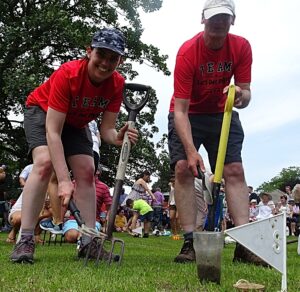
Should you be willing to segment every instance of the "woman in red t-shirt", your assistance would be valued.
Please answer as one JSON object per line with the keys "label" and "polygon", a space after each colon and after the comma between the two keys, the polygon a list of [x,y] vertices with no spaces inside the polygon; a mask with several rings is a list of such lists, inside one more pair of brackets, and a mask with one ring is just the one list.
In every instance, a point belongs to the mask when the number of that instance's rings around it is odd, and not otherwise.
{"label": "woman in red t-shirt", "polygon": [[[139,133],[134,129],[129,130],[127,124],[117,132],[115,128],[115,124],[122,100],[122,95],[124,84],[124,79],[116,70],[117,66],[122,63],[125,46],[124,36],[119,30],[105,28],[95,33],[90,46],[84,59],[67,62],[54,72],[46,82],[34,90],[27,98],[24,119],[24,126],[29,149],[33,159],[33,169],[23,191],[22,231],[20,240],[15,247],[10,259],[14,262],[33,262],[34,247],[33,234],[39,213],[42,207],[51,173],[55,171],[58,182],[58,195],[66,207],[72,195],[74,197],[87,227],[95,228],[95,198],[94,165],[91,135],[87,124],[96,118],[102,113],[102,121],[100,127],[101,136],[105,142],[119,146],[121,145],[127,128],[129,138],[132,143],[136,143]],[[82,245],[79,251],[79,257],[84,255],[91,239],[85,236],[82,240]],[[71,168],[76,184],[76,190],[69,175],[69,167]]]}

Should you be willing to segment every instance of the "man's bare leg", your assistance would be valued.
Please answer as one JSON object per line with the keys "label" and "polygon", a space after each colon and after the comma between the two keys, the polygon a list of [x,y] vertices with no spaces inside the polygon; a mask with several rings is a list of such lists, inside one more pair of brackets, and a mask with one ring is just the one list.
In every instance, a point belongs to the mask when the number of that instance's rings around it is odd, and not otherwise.
{"label": "man's bare leg", "polygon": [[[249,222],[249,208],[248,191],[245,179],[244,174],[242,163],[235,162],[225,165],[224,169],[225,187],[226,197],[230,214],[232,215],[235,226],[243,225]],[[237,243],[234,253],[234,257],[233,261],[251,263],[258,265],[267,267],[269,265],[257,256],[241,245]]]}
{"label": "man's bare leg", "polygon": [[246,183],[242,163],[234,162],[236,163],[231,163],[224,166],[224,176],[225,182],[226,198],[230,214],[231,214],[236,227],[237,226],[245,224],[249,222],[249,213],[248,190]]}
{"label": "man's bare leg", "polygon": [[183,229],[184,233],[188,233],[193,232],[195,228],[196,216],[196,201],[194,185],[194,176],[187,167],[187,161],[181,160],[177,162],[175,170],[175,196],[176,206],[178,210],[179,217],[182,229]]}
{"label": "man's bare leg", "polygon": [[179,254],[174,261],[181,263],[187,262],[191,262],[195,260],[195,252],[193,246],[193,232],[196,226],[196,201],[194,183],[194,176],[187,167],[187,160],[181,160],[176,163],[175,172],[175,200],[178,211],[181,227],[184,232],[184,238],[185,240],[182,248]]}

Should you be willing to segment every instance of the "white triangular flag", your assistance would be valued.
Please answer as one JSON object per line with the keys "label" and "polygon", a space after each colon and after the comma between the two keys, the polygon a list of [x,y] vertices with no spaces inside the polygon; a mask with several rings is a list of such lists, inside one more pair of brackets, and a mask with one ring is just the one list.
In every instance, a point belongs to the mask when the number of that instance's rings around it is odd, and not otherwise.
{"label": "white triangular flag", "polygon": [[269,218],[257,221],[226,230],[225,233],[234,239],[242,245],[261,258],[266,262],[276,269],[281,273],[285,273],[286,269],[286,231],[284,219],[284,214],[282,213]]}

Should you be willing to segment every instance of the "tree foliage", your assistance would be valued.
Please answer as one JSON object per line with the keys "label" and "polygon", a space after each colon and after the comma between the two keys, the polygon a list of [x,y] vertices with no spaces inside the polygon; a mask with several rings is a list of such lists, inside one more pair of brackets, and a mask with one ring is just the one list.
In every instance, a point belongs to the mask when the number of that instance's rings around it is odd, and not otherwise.
{"label": "tree foliage", "polygon": [[[128,81],[132,80],[139,74],[132,68],[132,62],[144,63],[156,70],[168,75],[170,74],[166,65],[167,55],[161,54],[159,49],[150,44],[142,43],[141,38],[143,31],[140,15],[142,11],[148,13],[161,9],[162,0],[31,0],[1,0],[0,6],[0,160],[13,168],[21,170],[29,162],[26,157],[26,145],[22,123],[15,123],[8,117],[11,112],[17,115],[22,114],[26,98],[29,93],[48,78],[55,68],[64,62],[74,59],[80,58],[85,55],[85,49],[90,43],[92,35],[97,29],[107,26],[113,26],[122,30],[127,40],[127,58],[120,70]],[[150,140],[154,133],[158,131],[157,127],[153,126],[157,102],[156,91],[152,91],[151,100],[137,121],[137,128],[140,129],[142,138],[132,152],[129,166],[130,174],[134,175],[145,167],[155,170],[156,157],[153,143]],[[111,169],[108,174],[108,178],[111,182],[115,173],[116,161],[120,150],[112,146],[102,145],[102,158]],[[126,113],[124,109],[120,115],[120,123],[126,121]]]}
{"label": "tree foliage", "polygon": [[283,168],[281,172],[276,176],[269,181],[270,182],[265,182],[259,186],[257,190],[259,191],[263,191],[270,192],[274,190],[278,189],[282,191],[285,191],[285,186],[289,184],[292,188],[298,183],[300,183],[300,167],[294,166],[292,166],[287,168]]}
{"label": "tree foliage", "polygon": [[168,138],[166,134],[164,134],[161,140],[157,143],[156,148],[157,148],[159,153],[158,156],[157,172],[158,180],[153,185],[154,190],[157,187],[161,188],[162,192],[169,192],[170,189],[169,184],[171,175],[170,168],[170,163],[169,154],[167,148],[167,146]]}

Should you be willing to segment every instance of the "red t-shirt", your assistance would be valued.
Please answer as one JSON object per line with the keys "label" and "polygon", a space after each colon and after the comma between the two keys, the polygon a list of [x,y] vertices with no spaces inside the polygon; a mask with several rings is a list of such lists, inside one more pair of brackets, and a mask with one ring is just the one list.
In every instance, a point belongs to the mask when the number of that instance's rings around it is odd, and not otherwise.
{"label": "red t-shirt", "polygon": [[224,108],[227,96],[223,94],[224,87],[230,84],[230,81],[233,75],[236,83],[251,83],[251,77],[252,53],[251,47],[248,41],[242,37],[231,34],[227,35],[224,45],[220,50],[212,50],[206,47],[204,43],[203,32],[200,33],[184,43],[179,50],[177,55],[174,76],[174,92],[171,101],[170,108],[170,112],[174,111],[174,98],[190,99],[189,113],[193,114],[202,113],[215,113],[224,112]]}
{"label": "red t-shirt", "polygon": [[100,222],[100,213],[103,209],[102,208],[104,204],[106,206],[106,210],[112,203],[112,197],[111,197],[109,189],[107,185],[96,178],[95,177],[96,196],[96,211],[97,209],[96,216],[96,220]]}
{"label": "red t-shirt", "polygon": [[88,59],[82,59],[65,63],[57,70],[53,73],[47,81],[30,93],[26,102],[26,106],[39,105],[44,111],[48,111],[48,106],[55,110],[66,114],[66,123],[77,128],[82,128],[91,121],[97,118],[100,113],[106,111],[115,112],[119,112],[123,96],[123,90],[125,79],[116,71],[107,79],[102,82],[100,86],[94,86],[89,80],[87,71]]}

